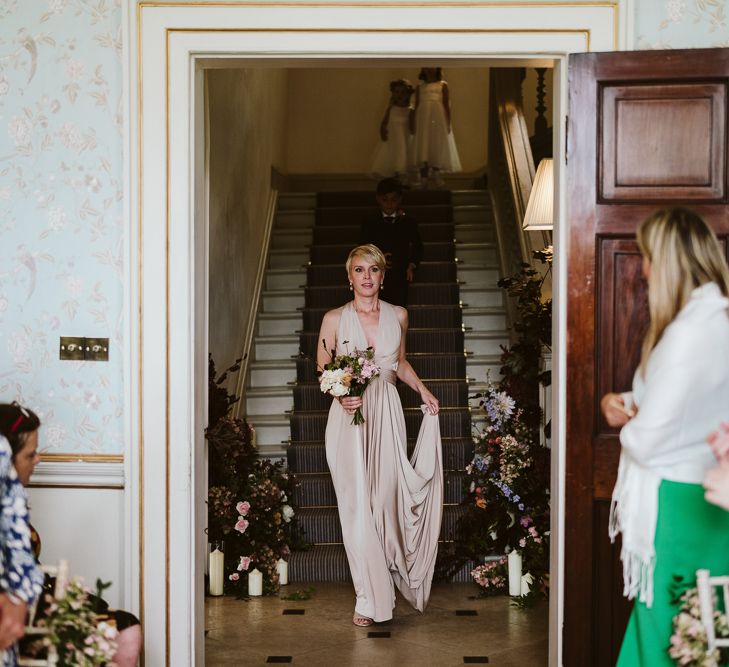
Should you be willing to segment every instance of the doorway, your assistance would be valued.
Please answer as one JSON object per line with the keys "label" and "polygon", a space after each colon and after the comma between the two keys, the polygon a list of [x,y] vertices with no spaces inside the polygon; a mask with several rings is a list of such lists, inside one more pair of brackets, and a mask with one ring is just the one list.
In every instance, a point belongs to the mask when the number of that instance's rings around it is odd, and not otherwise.
{"label": "doorway", "polygon": [[[130,227],[132,266],[139,267],[129,277],[130,339],[139,341],[131,360],[140,373],[130,373],[139,438],[129,452],[137,484],[130,494],[130,507],[137,509],[134,530],[140,585],[138,599],[145,618],[148,664],[202,664],[202,568],[204,545],[198,534],[205,508],[200,490],[204,468],[202,434],[204,426],[207,337],[207,248],[203,68],[227,66],[230,60],[296,66],[386,58],[392,64],[430,58],[445,67],[464,60],[473,63],[498,61],[505,65],[522,62],[526,54],[555,67],[555,159],[561,165],[566,93],[565,57],[568,52],[619,47],[625,39],[624,24],[616,19],[622,3],[601,6],[571,3],[574,13],[554,5],[524,8],[515,3],[508,10],[475,4],[448,7],[364,6],[293,7],[271,3],[263,8],[229,3],[225,5],[181,6],[140,5],[137,11],[139,50],[131,74],[133,128],[130,154],[139,171],[129,208],[139,212]],[[562,533],[563,413],[564,275],[558,252],[555,263],[555,424],[552,487],[554,491],[550,663],[560,663]],[[554,246],[563,248],[564,230],[557,219]],[[557,167],[558,211],[564,198]]]}

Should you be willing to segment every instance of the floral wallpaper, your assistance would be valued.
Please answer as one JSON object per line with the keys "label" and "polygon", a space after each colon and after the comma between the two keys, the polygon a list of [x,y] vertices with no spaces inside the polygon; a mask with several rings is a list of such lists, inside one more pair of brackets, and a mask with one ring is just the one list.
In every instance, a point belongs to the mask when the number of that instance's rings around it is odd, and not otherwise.
{"label": "floral wallpaper", "polygon": [[[18,400],[37,411],[42,421],[41,449],[50,452],[123,453],[123,368],[122,364],[123,304],[122,127],[121,0],[0,0],[0,240],[0,401]],[[89,336],[110,338],[110,362],[59,361],[59,336]]]}
{"label": "floral wallpaper", "polygon": [[635,0],[636,19],[635,30],[635,49],[657,49],[723,47],[729,46],[729,26],[727,20],[727,11],[729,7],[729,0]]}
{"label": "floral wallpaper", "polygon": [[[123,333],[122,94],[121,0],[0,0],[0,285],[0,401],[19,400],[36,410],[42,418],[41,447],[47,452],[119,454],[123,452],[123,398],[122,337]],[[727,0],[635,0],[635,48],[665,48],[728,46]],[[63,362],[57,359],[61,335],[110,337],[110,362]]]}

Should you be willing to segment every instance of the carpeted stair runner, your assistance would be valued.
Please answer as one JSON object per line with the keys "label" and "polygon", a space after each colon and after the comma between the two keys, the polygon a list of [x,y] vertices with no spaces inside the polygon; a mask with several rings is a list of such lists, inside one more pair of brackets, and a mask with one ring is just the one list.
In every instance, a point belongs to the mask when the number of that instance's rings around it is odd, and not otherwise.
{"label": "carpeted stair runner", "polygon": [[[289,467],[300,483],[296,493],[300,524],[312,549],[291,554],[289,569],[291,581],[348,581],[350,577],[343,546],[334,490],[326,461],[324,435],[331,398],[319,392],[314,361],[320,324],[325,311],[351,300],[343,264],[357,237],[361,220],[375,209],[372,192],[328,192],[318,194],[303,313],[303,330],[299,335],[301,355],[297,360],[297,382],[294,388],[294,409],[291,415],[291,440],[287,454]],[[409,294],[408,358],[418,374],[441,402],[440,420],[445,470],[444,505],[441,540],[450,540],[461,510],[464,470],[472,456],[471,415],[469,410],[463,323],[455,255],[454,230],[450,192],[444,191],[406,192],[404,208],[418,220],[424,244],[424,258]],[[404,384],[397,386],[404,406],[410,454],[422,419],[419,396]],[[471,580],[465,569],[455,579],[465,581]]]}

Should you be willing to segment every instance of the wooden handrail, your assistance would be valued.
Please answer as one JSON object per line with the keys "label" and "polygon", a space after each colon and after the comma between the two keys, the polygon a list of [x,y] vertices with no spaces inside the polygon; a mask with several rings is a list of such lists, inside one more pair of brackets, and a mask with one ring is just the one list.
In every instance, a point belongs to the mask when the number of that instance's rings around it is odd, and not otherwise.
{"label": "wooden handrail", "polygon": [[[519,271],[523,262],[542,272],[544,267],[533,259],[532,252],[538,250],[551,243],[551,232],[523,232],[522,225],[535,174],[535,167],[523,109],[521,85],[524,78],[524,68],[492,68],[490,72],[488,167],[489,177],[489,188],[496,225],[499,255],[502,275],[511,275]],[[513,323],[515,319],[513,303],[507,303],[509,321]]]}

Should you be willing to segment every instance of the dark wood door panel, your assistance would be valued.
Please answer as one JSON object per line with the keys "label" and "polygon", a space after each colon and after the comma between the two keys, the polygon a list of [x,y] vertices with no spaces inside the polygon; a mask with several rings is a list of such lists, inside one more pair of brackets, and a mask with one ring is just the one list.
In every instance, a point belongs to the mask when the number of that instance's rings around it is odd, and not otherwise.
{"label": "dark wood door panel", "polygon": [[564,664],[568,667],[615,664],[629,606],[622,597],[622,574],[618,545],[610,545],[607,530],[609,500],[615,480],[620,451],[617,432],[608,428],[599,413],[599,399],[605,392],[629,389],[647,323],[646,285],[641,276],[641,260],[634,237],[638,224],[657,209],[684,204],[700,213],[721,237],[729,237],[729,177],[727,173],[729,49],[580,54],[570,57],[567,187],[567,393],[565,503]]}
{"label": "dark wood door panel", "polygon": [[727,178],[724,147],[727,137],[727,87],[725,83],[704,82],[675,85],[656,84],[652,85],[626,83],[600,86],[599,130],[601,159],[599,180],[601,201],[640,201],[653,200],[662,204],[683,200],[705,202],[725,199]]}

